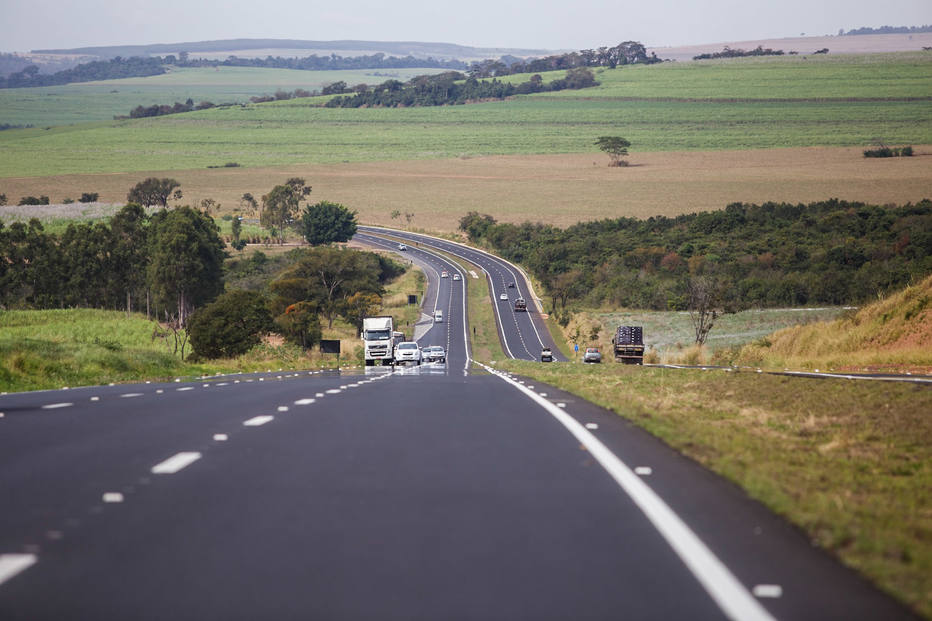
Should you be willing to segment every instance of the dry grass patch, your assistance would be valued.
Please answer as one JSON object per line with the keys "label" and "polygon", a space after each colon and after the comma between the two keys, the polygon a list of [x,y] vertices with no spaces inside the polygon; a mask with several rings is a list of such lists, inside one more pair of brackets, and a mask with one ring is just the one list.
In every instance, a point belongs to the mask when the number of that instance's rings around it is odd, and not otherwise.
{"label": "dry grass patch", "polygon": [[915,145],[917,157],[886,160],[863,159],[860,148],[798,148],[733,151],[632,153],[630,168],[609,168],[604,154],[475,157],[477,158],[228,169],[169,171],[1,179],[0,190],[13,202],[26,195],[49,195],[54,202],[86,192],[99,192],[101,202],[123,203],[129,188],[146,176],[171,177],[179,180],[187,202],[211,197],[222,204],[221,213],[231,213],[245,191],[258,197],[293,176],[304,177],[313,188],[312,201],[325,199],[338,202],[358,211],[361,222],[401,227],[405,220],[390,218],[393,210],[414,214],[409,226],[436,231],[455,231],[460,217],[472,210],[489,213],[504,222],[541,221],[561,226],[601,218],[667,216],[720,209],[732,202],[782,201],[804,203],[832,198],[881,204],[914,202],[930,196],[932,146]]}

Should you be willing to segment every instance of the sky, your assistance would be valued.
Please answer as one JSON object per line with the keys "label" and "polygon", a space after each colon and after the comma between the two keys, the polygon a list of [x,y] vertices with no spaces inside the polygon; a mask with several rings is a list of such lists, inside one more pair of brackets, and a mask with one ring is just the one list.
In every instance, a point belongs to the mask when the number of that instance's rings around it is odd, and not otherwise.
{"label": "sky", "polygon": [[864,26],[914,26],[932,23],[932,0],[653,0],[630,2],[606,0],[474,0],[457,4],[434,0],[271,0],[242,3],[219,0],[0,0],[0,52],[131,44],[169,43],[236,38],[261,38],[440,42],[482,47],[577,50],[635,40],[649,46],[667,46],[831,34]]}

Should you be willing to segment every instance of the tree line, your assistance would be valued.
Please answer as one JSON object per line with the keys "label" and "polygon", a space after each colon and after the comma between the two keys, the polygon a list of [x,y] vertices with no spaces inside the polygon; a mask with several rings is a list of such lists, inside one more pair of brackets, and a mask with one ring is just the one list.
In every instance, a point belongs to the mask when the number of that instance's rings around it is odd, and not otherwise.
{"label": "tree line", "polygon": [[552,310],[559,312],[574,303],[660,310],[686,310],[689,279],[701,276],[714,280],[728,308],[773,307],[813,304],[858,304],[932,274],[932,200],[899,206],[881,206],[833,199],[806,205],[781,203],[750,204],[734,203],[719,211],[646,219],[622,218],[581,223],[562,229],[541,223],[501,224],[490,216],[472,212],[461,218],[460,227],[472,241],[486,245],[510,260],[522,262],[546,288]]}
{"label": "tree line", "polygon": [[482,80],[456,72],[448,72],[431,76],[418,76],[405,83],[395,80],[389,80],[372,88],[360,89],[352,95],[334,97],[326,102],[325,107],[355,108],[364,107],[434,106],[463,104],[471,101],[500,100],[514,95],[570,89],[580,89],[599,85],[590,69],[583,67],[569,69],[565,77],[544,84],[541,75],[535,74],[527,81],[518,85],[502,82],[496,79]]}
{"label": "tree line", "polygon": [[869,27],[864,27],[848,30],[840,29],[838,35],[855,35],[878,34],[907,34],[932,32],[932,25],[923,25],[910,27],[904,26],[899,27],[887,26],[883,26],[875,28]]}
{"label": "tree line", "polygon": [[663,62],[654,52],[648,55],[644,45],[635,41],[626,41],[612,47],[605,46],[594,49],[584,49],[579,51],[532,59],[522,59],[514,57],[503,57],[496,61],[492,60],[477,61],[470,65],[468,73],[475,78],[485,78],[516,74],[535,73],[584,67],[604,67],[611,68],[632,64],[651,64]]}
{"label": "tree line", "polygon": [[[745,50],[738,48],[732,48],[725,46],[721,52],[703,53],[693,57],[693,60],[746,57],[761,56],[777,56],[784,55],[784,50],[775,50],[771,48],[764,48],[760,46],[751,50]],[[795,55],[795,52],[790,53]]]}
{"label": "tree line", "polygon": [[208,67],[227,66],[269,68],[315,71],[330,70],[423,68],[466,69],[466,63],[455,59],[445,60],[416,58],[410,55],[404,57],[388,56],[382,52],[374,54],[351,57],[345,57],[334,54],[327,56],[311,55],[299,58],[295,57],[268,56],[264,58],[243,58],[231,56],[224,60],[212,60],[200,58],[191,59],[186,54],[180,57],[168,56],[163,59],[165,63],[185,67]]}
{"label": "tree line", "polygon": [[41,74],[37,65],[30,65],[22,70],[0,78],[0,88],[16,88],[49,86],[80,82],[151,76],[167,73],[161,58],[155,57],[133,57],[127,58],[117,57],[110,60],[94,61],[80,64],[72,68],[50,74]]}

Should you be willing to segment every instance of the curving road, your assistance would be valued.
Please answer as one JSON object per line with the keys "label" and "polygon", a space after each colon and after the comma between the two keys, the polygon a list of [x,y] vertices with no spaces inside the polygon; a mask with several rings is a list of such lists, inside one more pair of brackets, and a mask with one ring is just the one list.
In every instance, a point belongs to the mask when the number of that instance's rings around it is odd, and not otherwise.
{"label": "curving road", "polygon": [[470,371],[463,289],[475,280],[436,277],[448,262],[427,250],[413,249],[404,254],[424,267],[430,282],[424,310],[443,309],[446,321],[416,326],[421,344],[448,341],[449,363],[395,369],[374,367],[332,372],[283,372],[0,395],[0,620],[113,619],[494,619],[911,619],[911,613],[810,544],[805,537],[730,484],[683,457],[613,413],[552,388],[492,371]]}
{"label": "curving road", "polygon": [[[510,357],[527,360],[539,360],[542,347],[551,347],[555,361],[567,361],[555,345],[541,313],[540,301],[535,296],[524,273],[513,264],[491,254],[453,242],[425,235],[378,227],[361,226],[358,231],[370,238],[373,234],[386,235],[405,240],[410,247],[437,250],[463,259],[480,267],[486,275],[492,296],[499,333],[505,353]],[[523,297],[528,303],[528,312],[514,312],[514,300]],[[502,294],[507,295],[507,300],[499,299]],[[515,287],[508,287],[512,282]]]}

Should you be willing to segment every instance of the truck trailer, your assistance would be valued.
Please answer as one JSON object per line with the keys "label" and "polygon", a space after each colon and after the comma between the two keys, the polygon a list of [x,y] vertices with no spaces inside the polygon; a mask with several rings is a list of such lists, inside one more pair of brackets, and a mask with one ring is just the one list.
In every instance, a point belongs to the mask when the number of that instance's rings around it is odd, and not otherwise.
{"label": "truck trailer", "polygon": [[612,340],[615,360],[627,364],[642,364],[644,352],[643,335],[643,328],[640,326],[619,326]]}

